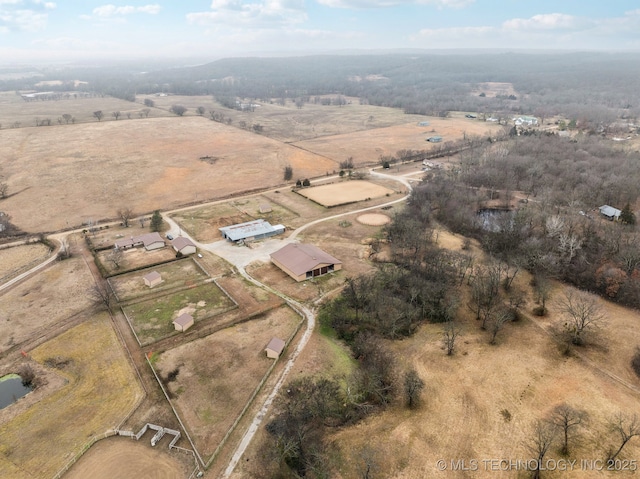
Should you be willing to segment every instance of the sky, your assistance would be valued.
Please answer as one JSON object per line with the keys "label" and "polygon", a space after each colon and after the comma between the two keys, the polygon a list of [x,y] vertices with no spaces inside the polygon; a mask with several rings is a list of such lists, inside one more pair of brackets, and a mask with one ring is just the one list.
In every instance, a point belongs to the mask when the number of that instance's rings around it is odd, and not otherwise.
{"label": "sky", "polygon": [[50,63],[108,59],[121,60],[176,58],[214,59],[231,56],[326,53],[349,50],[412,49],[475,49],[596,50],[640,51],[640,2],[636,0],[292,0],[160,0],[152,2],[125,0],[120,4],[89,0],[0,0],[0,64],[45,62]]}

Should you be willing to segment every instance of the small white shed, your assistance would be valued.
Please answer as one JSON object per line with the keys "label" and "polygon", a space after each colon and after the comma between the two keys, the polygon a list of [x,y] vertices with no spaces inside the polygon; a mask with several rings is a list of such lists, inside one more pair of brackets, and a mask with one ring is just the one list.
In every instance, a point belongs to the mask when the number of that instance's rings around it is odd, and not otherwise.
{"label": "small white shed", "polygon": [[190,328],[194,323],[194,319],[190,314],[184,313],[174,320],[173,323],[175,330],[179,331],[184,332]]}
{"label": "small white shed", "polygon": [[145,285],[151,288],[158,285],[162,283],[162,279],[161,275],[157,271],[153,271],[144,276],[143,278]]}
{"label": "small white shed", "polygon": [[266,354],[268,358],[274,359],[278,359],[280,355],[283,351],[285,346],[285,341],[277,337],[273,337],[270,341],[265,349]]}

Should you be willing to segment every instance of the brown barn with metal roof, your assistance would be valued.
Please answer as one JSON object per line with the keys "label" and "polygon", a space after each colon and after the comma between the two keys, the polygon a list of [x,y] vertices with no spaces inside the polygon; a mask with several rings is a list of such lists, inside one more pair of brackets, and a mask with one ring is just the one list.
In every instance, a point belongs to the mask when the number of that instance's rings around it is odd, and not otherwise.
{"label": "brown barn with metal roof", "polygon": [[273,263],[297,281],[301,281],[322,275],[342,269],[342,262],[313,245],[309,244],[295,243],[291,243],[270,255]]}

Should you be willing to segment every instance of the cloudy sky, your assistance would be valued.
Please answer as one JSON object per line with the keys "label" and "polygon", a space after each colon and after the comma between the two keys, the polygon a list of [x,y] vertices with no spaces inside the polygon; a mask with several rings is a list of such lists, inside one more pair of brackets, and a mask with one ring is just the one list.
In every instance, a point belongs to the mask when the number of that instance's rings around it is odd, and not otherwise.
{"label": "cloudy sky", "polygon": [[193,57],[210,58],[275,52],[308,53],[352,49],[422,48],[429,49],[466,48],[602,50],[640,50],[640,2],[636,0],[210,0],[159,0],[153,3],[125,0],[121,3],[106,3],[90,0],[0,0],[0,62],[85,60],[93,58],[132,59],[139,57]]}

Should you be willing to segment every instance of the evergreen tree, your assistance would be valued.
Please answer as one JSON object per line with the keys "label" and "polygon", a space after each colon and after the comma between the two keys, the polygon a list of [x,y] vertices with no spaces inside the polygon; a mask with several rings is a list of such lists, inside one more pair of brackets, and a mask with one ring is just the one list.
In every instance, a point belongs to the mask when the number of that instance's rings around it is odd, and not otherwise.
{"label": "evergreen tree", "polygon": [[620,221],[626,224],[633,225],[635,225],[636,221],[635,215],[631,209],[630,205],[628,202],[622,210],[621,209],[620,217]]}
{"label": "evergreen tree", "polygon": [[159,211],[160,210],[155,210],[151,218],[150,227],[152,232],[158,232],[161,230],[163,223],[162,217]]}

